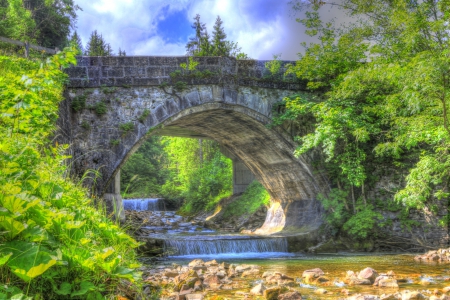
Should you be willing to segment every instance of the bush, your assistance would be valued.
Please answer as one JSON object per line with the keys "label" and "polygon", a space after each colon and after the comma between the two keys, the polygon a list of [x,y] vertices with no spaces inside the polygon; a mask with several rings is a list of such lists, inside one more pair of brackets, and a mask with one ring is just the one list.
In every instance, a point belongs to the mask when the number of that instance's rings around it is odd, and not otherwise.
{"label": "bush", "polygon": [[65,51],[51,58],[47,64],[0,56],[0,71],[3,77],[0,83],[0,110],[6,113],[0,116],[2,127],[0,134],[0,233],[0,299],[9,298],[23,299],[29,297],[51,299],[102,299],[106,296],[118,295],[123,280],[134,282],[139,289],[141,275],[134,270],[138,267],[134,250],[139,245],[91,204],[92,200],[87,197],[84,189],[65,178],[67,170],[63,163],[65,159],[63,146],[52,147],[47,138],[53,131],[66,75],[59,68],[75,62],[73,52]]}
{"label": "bush", "polygon": [[243,194],[231,205],[228,205],[225,209],[223,213],[223,218],[234,216],[240,216],[246,214],[250,215],[257,211],[262,205],[268,207],[270,203],[270,195],[265,189],[262,184],[255,180],[247,187],[247,188]]}

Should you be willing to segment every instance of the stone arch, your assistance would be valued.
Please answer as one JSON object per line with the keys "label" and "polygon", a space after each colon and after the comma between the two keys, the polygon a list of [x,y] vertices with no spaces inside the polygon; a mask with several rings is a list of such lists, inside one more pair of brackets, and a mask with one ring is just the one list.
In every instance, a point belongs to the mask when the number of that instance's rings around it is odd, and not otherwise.
{"label": "stone arch", "polygon": [[[263,229],[265,233],[293,227],[306,227],[316,228],[321,222],[321,207],[316,200],[317,193],[327,191],[327,185],[321,174],[312,169],[306,157],[297,158],[293,155],[294,143],[281,129],[271,129],[266,126],[270,121],[272,104],[290,93],[288,90],[281,90],[245,87],[230,88],[219,85],[198,85],[189,87],[181,93],[166,87],[145,86],[137,87],[118,87],[107,90],[103,87],[87,89],[69,89],[60,114],[71,116],[60,121],[62,132],[66,132],[70,139],[74,171],[79,175],[89,169],[98,170],[101,175],[96,181],[85,182],[93,187],[98,196],[110,191],[109,186],[120,167],[148,136],[156,134],[170,135],[172,131],[186,130],[215,140],[245,163],[269,192],[275,205],[269,212]],[[85,98],[86,108],[74,113],[70,104],[81,97]],[[107,108],[105,114],[99,114],[96,108],[101,101]],[[132,124],[127,130],[124,124]]]}

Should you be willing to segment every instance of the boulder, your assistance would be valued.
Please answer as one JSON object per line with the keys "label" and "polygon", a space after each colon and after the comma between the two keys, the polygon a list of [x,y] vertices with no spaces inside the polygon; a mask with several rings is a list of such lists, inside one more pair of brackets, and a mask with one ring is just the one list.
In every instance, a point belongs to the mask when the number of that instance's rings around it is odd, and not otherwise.
{"label": "boulder", "polygon": [[390,288],[397,288],[399,287],[397,282],[398,281],[392,278],[384,278],[386,277],[382,278],[378,281],[378,285],[379,287]]}
{"label": "boulder", "polygon": [[200,259],[196,259],[192,261],[187,265],[190,267],[198,266],[202,266],[204,265],[204,261]]}
{"label": "boulder", "polygon": [[263,295],[266,300],[278,300],[278,296],[283,293],[287,291],[287,289],[286,288],[278,287],[272,287],[265,290],[264,289]]}
{"label": "boulder", "polygon": [[380,296],[380,300],[397,300],[401,299],[401,294],[397,293],[395,294],[383,294]]}
{"label": "boulder", "polygon": [[278,298],[278,300],[302,300],[302,298],[301,294],[297,291],[293,291],[293,292],[284,293],[279,295]]}
{"label": "boulder", "polygon": [[359,272],[359,273],[357,277],[359,279],[369,279],[372,284],[378,276],[378,273],[372,268],[368,267]]}
{"label": "boulder", "polygon": [[262,295],[265,289],[266,289],[264,285],[261,283],[255,286],[251,289],[250,294],[257,295]]}
{"label": "boulder", "polygon": [[402,300],[423,300],[428,298],[419,292],[415,291],[411,291],[407,290],[402,292]]}
{"label": "boulder", "polygon": [[319,268],[316,268],[314,269],[307,270],[302,273],[302,277],[307,277],[305,276],[311,275],[316,278],[322,276],[326,274]]}
{"label": "boulder", "polygon": [[203,284],[211,287],[217,287],[221,284],[220,279],[217,275],[209,275],[205,277],[203,281]]}

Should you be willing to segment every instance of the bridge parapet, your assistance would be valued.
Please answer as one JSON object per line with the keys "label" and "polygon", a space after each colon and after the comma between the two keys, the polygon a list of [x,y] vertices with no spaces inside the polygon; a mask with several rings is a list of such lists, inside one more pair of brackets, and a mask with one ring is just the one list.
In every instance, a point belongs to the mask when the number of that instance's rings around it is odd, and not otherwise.
{"label": "bridge parapet", "polygon": [[[106,86],[124,87],[139,86],[159,86],[165,84],[175,84],[178,80],[190,85],[219,84],[246,86],[274,89],[293,90],[305,90],[305,84],[297,80],[292,76],[283,76],[288,64],[295,63],[291,61],[281,61],[281,67],[278,73],[274,75],[264,66],[269,61],[257,60],[238,60],[226,57],[193,57],[198,64],[194,72],[184,71],[180,64],[189,62],[187,56],[133,56],[89,57],[83,56],[77,58],[78,64],[66,70],[70,80],[68,86],[72,88],[84,88]],[[178,73],[178,76],[173,76]]]}

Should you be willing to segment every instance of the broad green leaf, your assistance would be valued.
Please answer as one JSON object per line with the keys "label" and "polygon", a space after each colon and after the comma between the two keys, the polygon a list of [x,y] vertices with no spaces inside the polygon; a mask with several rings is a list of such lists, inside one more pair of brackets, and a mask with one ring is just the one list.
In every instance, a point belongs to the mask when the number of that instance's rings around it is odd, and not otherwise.
{"label": "broad green leaf", "polygon": [[19,234],[28,227],[27,226],[27,225],[19,221],[17,221],[10,217],[6,216],[0,216],[0,228],[3,228],[9,232],[10,239],[11,238],[13,238]]}
{"label": "broad green leaf", "polygon": [[104,259],[105,259],[115,252],[114,248],[112,247],[107,247],[109,248],[105,248],[101,251],[104,253],[101,254],[101,258]]}
{"label": "broad green leaf", "polygon": [[71,297],[79,296],[84,295],[90,291],[96,290],[95,289],[95,285],[90,282],[86,281],[82,281],[80,284],[80,288],[78,291],[74,291],[71,295]]}
{"label": "broad green leaf", "polygon": [[70,295],[72,289],[72,285],[71,284],[67,282],[63,282],[60,286],[60,288],[56,290],[53,291],[59,295]]}
{"label": "broad green leaf", "polygon": [[13,254],[14,253],[9,253],[7,254],[0,254],[0,266],[4,265],[9,259]]}

